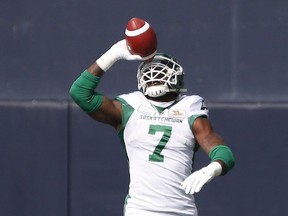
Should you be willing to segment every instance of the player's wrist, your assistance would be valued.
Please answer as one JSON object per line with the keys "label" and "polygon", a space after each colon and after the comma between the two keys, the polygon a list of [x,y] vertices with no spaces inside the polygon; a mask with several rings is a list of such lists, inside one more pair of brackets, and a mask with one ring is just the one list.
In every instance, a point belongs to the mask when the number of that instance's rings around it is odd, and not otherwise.
{"label": "player's wrist", "polygon": [[221,175],[222,171],[222,167],[221,164],[215,161],[212,162],[207,166],[204,168],[206,173],[209,175],[214,177],[217,176]]}
{"label": "player's wrist", "polygon": [[209,157],[211,160],[212,161],[221,161],[224,163],[222,164],[224,169],[223,168],[222,175],[224,175],[225,174],[234,167],[235,163],[235,159],[231,150],[228,146],[224,145],[219,145],[215,147],[209,152]]}
{"label": "player's wrist", "polygon": [[101,56],[96,60],[97,65],[105,72],[118,60],[117,52],[116,54],[111,48],[107,51]]}

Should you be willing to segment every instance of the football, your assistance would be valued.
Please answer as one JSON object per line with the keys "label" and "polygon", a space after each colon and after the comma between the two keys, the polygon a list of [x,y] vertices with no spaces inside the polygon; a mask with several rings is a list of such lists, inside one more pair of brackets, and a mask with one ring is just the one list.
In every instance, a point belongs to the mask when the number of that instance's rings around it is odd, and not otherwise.
{"label": "football", "polygon": [[139,55],[145,60],[153,58],[157,51],[157,38],[156,34],[154,30],[150,25],[149,23],[142,19],[135,17],[128,21],[127,26],[125,32],[125,37],[128,49],[133,54]]}

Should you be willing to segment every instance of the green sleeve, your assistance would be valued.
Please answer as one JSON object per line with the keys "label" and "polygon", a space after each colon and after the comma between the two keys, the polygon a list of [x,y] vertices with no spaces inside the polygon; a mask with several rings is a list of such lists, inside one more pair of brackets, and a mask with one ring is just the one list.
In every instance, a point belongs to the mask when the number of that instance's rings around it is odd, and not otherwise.
{"label": "green sleeve", "polygon": [[220,160],[224,162],[226,169],[224,173],[228,172],[230,170],[234,167],[235,163],[235,159],[231,150],[228,146],[224,145],[219,145],[215,147],[210,151],[209,156],[212,161]]}
{"label": "green sleeve", "polygon": [[96,110],[100,107],[103,102],[103,96],[100,94],[94,91],[98,85],[100,81],[101,77],[94,76],[90,74],[86,69],[74,82],[71,87],[69,93],[72,98],[76,104],[86,112],[89,114],[93,113]]}
{"label": "green sleeve", "polygon": [[192,128],[192,126],[195,120],[199,117],[207,118],[207,115],[203,114],[198,114],[200,115],[193,115],[188,118],[188,123],[189,121],[190,128]]}

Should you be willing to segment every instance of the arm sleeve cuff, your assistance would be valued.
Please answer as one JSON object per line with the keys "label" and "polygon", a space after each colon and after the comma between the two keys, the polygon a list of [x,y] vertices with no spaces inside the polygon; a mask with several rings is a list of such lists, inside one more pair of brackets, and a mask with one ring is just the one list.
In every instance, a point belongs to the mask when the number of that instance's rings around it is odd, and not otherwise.
{"label": "arm sleeve cuff", "polygon": [[223,145],[219,145],[215,147],[210,151],[209,156],[212,161],[220,160],[224,162],[226,170],[225,171],[227,172],[233,168],[235,164],[235,159],[231,150],[228,146]]}

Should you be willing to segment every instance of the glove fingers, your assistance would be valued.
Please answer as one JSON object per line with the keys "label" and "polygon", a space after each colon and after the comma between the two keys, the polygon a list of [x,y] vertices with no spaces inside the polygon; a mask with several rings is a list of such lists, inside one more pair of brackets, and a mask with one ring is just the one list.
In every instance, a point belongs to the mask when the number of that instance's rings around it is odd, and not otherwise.
{"label": "glove fingers", "polygon": [[201,187],[201,176],[198,176],[197,180],[196,178],[195,181],[194,180],[193,185],[191,189],[191,194],[193,194],[199,192],[201,188],[199,190],[199,187]]}
{"label": "glove fingers", "polygon": [[206,182],[207,180],[203,174],[204,173],[196,172],[194,173],[184,180],[182,184],[182,188],[184,189],[186,194],[193,194],[197,193],[201,190],[203,186]]}
{"label": "glove fingers", "polygon": [[198,193],[202,188],[204,184],[204,181],[200,179],[199,180],[196,185],[194,189],[194,193]]}
{"label": "glove fingers", "polygon": [[188,191],[189,187],[188,189],[189,185],[188,187],[189,180],[191,176],[190,176],[186,178],[181,184],[182,189],[184,190],[187,195]]}
{"label": "glove fingers", "polygon": [[193,186],[193,182],[195,181],[191,180],[193,181],[189,181],[186,188],[185,193],[187,194],[191,193],[192,188]]}
{"label": "glove fingers", "polygon": [[193,189],[195,186],[195,182],[197,178],[197,177],[196,173],[193,173],[193,174],[186,178],[182,184],[182,188],[184,189],[186,194],[190,194],[189,193],[193,194]]}
{"label": "glove fingers", "polygon": [[189,188],[190,188],[189,184],[190,182],[188,178],[190,177],[186,178],[182,183],[182,189],[184,189],[186,194],[190,193],[189,192]]}
{"label": "glove fingers", "polygon": [[[199,170],[193,173],[183,181],[182,186],[182,187],[185,191],[186,194],[190,193],[192,194],[197,193],[201,190],[204,185],[205,184],[211,181],[214,176],[215,178],[215,166],[212,162],[210,165]],[[216,168],[219,168],[220,165],[216,162],[214,163],[218,164]]]}

